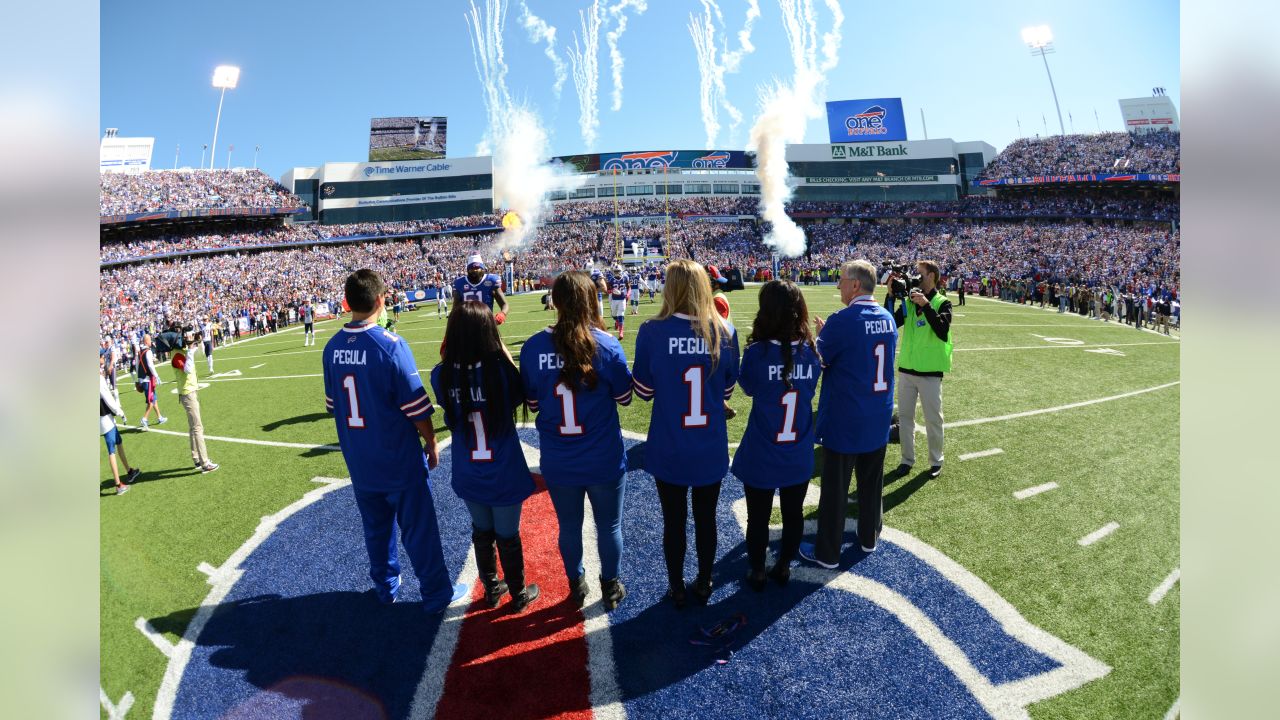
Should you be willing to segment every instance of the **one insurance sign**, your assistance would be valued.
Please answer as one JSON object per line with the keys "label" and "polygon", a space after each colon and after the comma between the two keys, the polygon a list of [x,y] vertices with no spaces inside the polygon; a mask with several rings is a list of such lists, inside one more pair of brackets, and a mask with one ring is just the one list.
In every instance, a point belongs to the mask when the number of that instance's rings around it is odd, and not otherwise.
{"label": "one insurance sign", "polygon": [[832,101],[826,103],[830,143],[905,141],[907,136],[901,98],[877,98],[856,100]]}

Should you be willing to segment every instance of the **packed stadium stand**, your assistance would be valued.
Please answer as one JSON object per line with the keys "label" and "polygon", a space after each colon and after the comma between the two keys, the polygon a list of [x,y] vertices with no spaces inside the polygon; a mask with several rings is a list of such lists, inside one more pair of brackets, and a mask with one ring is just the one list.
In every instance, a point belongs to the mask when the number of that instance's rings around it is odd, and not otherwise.
{"label": "packed stadium stand", "polygon": [[100,216],[121,216],[139,213],[210,209],[297,208],[303,205],[300,199],[260,170],[176,170],[152,171],[135,175],[108,173],[100,174]]}
{"label": "packed stadium stand", "polygon": [[[788,211],[805,230],[809,245],[803,257],[777,262],[763,239],[769,227],[757,217],[757,197],[702,197],[555,202],[531,243],[516,250],[511,274],[526,288],[563,269],[616,263],[620,249],[635,243],[663,248],[664,254],[740,270],[747,280],[780,276],[802,281],[822,281],[847,258],[865,257],[882,266],[927,258],[939,261],[950,285],[966,282],[975,290],[1005,296],[1005,287],[1022,288],[1027,301],[1058,284],[1054,293],[1102,288],[1117,295],[1177,299],[1181,280],[1177,194],[1150,187],[1057,186],[944,201],[878,202],[792,202]],[[100,247],[101,329],[103,340],[136,336],[140,330],[207,316],[226,318],[277,314],[304,301],[339,302],[343,276],[361,266],[375,267],[399,290],[421,289],[461,273],[466,256],[479,251],[498,268],[502,212],[434,220],[336,225],[301,224],[234,216],[230,218],[178,220],[142,228],[104,223]],[[140,176],[102,176],[103,217],[145,211],[204,208],[298,207],[300,201],[260,171],[153,172]],[[1178,133],[1154,133],[1132,141],[1127,134],[1107,133],[1013,142],[986,167],[984,175],[1110,171],[1120,157],[1135,171],[1167,172],[1178,168]]]}
{"label": "packed stadium stand", "polygon": [[1180,132],[1163,130],[1139,135],[1122,132],[1065,135],[1017,139],[1005,148],[979,175],[982,179],[1050,174],[1057,175],[1115,172],[1152,173],[1175,173],[1180,171]]}

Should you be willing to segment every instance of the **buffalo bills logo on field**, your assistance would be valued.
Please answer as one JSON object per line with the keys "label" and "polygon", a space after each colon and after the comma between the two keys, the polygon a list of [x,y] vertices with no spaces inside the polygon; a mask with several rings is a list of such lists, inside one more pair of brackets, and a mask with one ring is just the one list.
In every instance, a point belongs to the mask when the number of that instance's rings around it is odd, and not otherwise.
{"label": "buffalo bills logo on field", "polygon": [[696,168],[725,168],[730,157],[729,152],[720,151],[716,151],[691,160],[691,167]]}
{"label": "buffalo bills logo on field", "polygon": [[[157,696],[155,716],[184,718],[673,717],[712,718],[1027,718],[1030,704],[1074,689],[1106,674],[1110,668],[1030,623],[983,581],[918,538],[887,527],[875,554],[862,553],[851,528],[839,571],[795,566],[790,584],[756,593],[739,582],[745,573],[745,501],[739,480],[726,478],[718,507],[719,551],[712,604],[678,611],[662,598],[666,589],[661,514],[652,478],[640,469],[646,444],[628,432],[622,577],[630,594],[612,614],[601,610],[593,526],[588,518],[583,537],[591,594],[583,611],[566,602],[567,586],[558,552],[556,518],[545,490],[525,501],[522,522],[528,576],[543,587],[544,597],[519,616],[483,603],[470,548],[470,520],[463,504],[451,490],[448,440],[431,479],[447,567],[474,591],[441,616],[424,616],[406,558],[399,603],[384,607],[371,598],[361,528],[349,481],[316,477],[321,486],[262,522],[250,540],[209,576],[213,588],[200,607],[148,620],[158,630],[181,634]],[[535,474],[538,458],[536,430],[521,428],[521,440]],[[690,552],[685,577],[692,578],[695,562]],[[816,486],[806,504],[816,503]]]}
{"label": "buffalo bills logo on field", "polygon": [[888,130],[884,125],[884,121],[887,111],[879,105],[872,105],[867,109],[846,118],[845,125],[849,136],[866,135],[880,135],[887,134]]}
{"label": "buffalo bills logo on field", "polygon": [[612,157],[605,161],[602,166],[604,170],[649,169],[656,169],[669,167],[678,154],[673,151],[651,151],[649,152],[639,152],[627,153]]}

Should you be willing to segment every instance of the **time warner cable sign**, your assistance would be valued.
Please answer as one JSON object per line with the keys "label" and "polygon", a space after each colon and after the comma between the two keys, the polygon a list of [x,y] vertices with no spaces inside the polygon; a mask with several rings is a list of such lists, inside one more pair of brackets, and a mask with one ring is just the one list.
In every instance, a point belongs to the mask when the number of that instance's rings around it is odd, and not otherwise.
{"label": "time warner cable sign", "polygon": [[901,98],[875,98],[858,100],[830,101],[826,103],[830,143],[905,141],[907,136]]}

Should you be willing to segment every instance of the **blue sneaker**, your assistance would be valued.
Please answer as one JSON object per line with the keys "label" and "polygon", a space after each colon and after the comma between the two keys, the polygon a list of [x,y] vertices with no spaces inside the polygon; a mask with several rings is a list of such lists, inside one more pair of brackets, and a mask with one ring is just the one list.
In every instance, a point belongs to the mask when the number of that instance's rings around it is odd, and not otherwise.
{"label": "blue sneaker", "polygon": [[838,568],[838,563],[827,563],[817,558],[815,544],[806,542],[800,544],[798,552],[799,556],[804,560],[810,563],[815,564],[826,569],[834,569]]}
{"label": "blue sneaker", "polygon": [[452,603],[462,599],[470,594],[470,586],[464,583],[458,583],[453,586],[453,591],[450,602]]}

